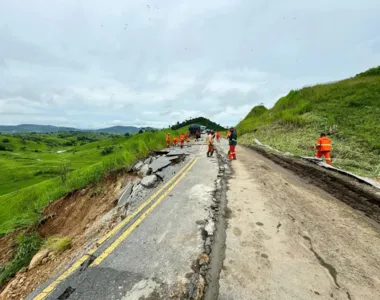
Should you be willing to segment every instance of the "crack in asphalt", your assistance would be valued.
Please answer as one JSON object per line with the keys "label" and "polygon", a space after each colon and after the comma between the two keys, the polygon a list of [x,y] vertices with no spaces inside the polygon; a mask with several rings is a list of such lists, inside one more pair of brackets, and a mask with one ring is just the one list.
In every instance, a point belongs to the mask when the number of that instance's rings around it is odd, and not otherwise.
{"label": "crack in asphalt", "polygon": [[335,284],[339,289],[341,288],[337,281],[337,277],[338,273],[334,266],[333,266],[325,261],[318,253],[314,250],[311,238],[305,235],[300,234],[305,240],[309,241],[310,245],[310,246],[309,250],[314,254],[318,261],[320,265],[324,267],[329,273],[333,279]]}
{"label": "crack in asphalt", "polygon": [[219,168],[219,173],[216,182],[216,188],[214,196],[216,200],[216,205],[212,208],[214,224],[216,229],[212,238],[212,241],[210,257],[210,261],[206,276],[207,280],[207,284],[203,300],[211,300],[218,299],[220,285],[219,282],[220,275],[225,257],[226,241],[226,234],[227,220],[229,213],[227,206],[227,200],[226,196],[227,186],[227,182],[226,171],[224,166],[226,158],[223,156],[216,150]]}

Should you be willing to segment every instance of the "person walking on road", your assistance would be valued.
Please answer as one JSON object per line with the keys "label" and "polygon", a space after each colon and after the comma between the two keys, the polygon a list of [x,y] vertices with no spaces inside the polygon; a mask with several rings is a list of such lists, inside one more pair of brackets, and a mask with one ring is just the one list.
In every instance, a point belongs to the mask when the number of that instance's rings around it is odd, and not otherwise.
{"label": "person walking on road", "polygon": [[209,133],[206,140],[207,140],[208,146],[207,158],[208,157],[209,157],[213,156],[214,150],[214,136],[213,132],[209,132]]}
{"label": "person walking on road", "polygon": [[178,142],[178,138],[176,137],[174,137],[173,140],[173,144],[176,148]]}
{"label": "person walking on road", "polygon": [[228,158],[231,160],[236,160],[236,152],[237,138],[237,134],[235,129],[234,128],[230,128],[229,132],[230,132],[228,139],[229,139],[229,149],[230,147],[228,154]]}
{"label": "person walking on road", "polygon": [[220,142],[220,133],[218,130],[216,133],[216,139],[219,144]]}
{"label": "person walking on road", "polygon": [[170,148],[171,140],[170,133],[168,133],[166,137],[166,140],[167,148]]}
{"label": "person walking on road", "polygon": [[185,140],[185,138],[184,134],[181,134],[180,137],[180,147],[183,148]]}
{"label": "person walking on road", "polygon": [[322,133],[321,133],[320,137],[317,142],[315,146],[315,147],[317,150],[316,157],[318,158],[322,158],[322,156],[324,156],[327,164],[332,165],[330,153],[332,149],[331,141],[327,136],[326,138],[326,134]]}

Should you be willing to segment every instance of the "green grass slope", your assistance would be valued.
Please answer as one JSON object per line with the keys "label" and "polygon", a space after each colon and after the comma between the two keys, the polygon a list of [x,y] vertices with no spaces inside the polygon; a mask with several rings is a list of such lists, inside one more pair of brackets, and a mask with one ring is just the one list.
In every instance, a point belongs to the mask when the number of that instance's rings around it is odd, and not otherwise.
{"label": "green grass slope", "polygon": [[[134,135],[130,137],[117,136],[95,133],[76,133],[34,134],[8,135],[0,135],[0,144],[4,146],[0,153],[0,236],[17,228],[22,228],[31,225],[39,220],[41,210],[49,203],[63,196],[70,191],[83,188],[89,184],[98,182],[107,172],[125,167],[131,164],[139,158],[147,155],[150,150],[164,148],[166,144],[165,138],[168,130],[163,131],[149,132]],[[178,132],[171,131],[174,137]]]}
{"label": "green grass slope", "polygon": [[279,99],[272,109],[267,109],[262,106],[254,107],[250,113],[237,126],[237,130],[240,137],[239,142],[243,144],[252,144],[254,136],[264,143],[283,151],[288,151],[298,155],[314,155],[314,149],[312,148],[321,132],[326,132],[332,140],[333,144],[332,156],[334,165],[361,175],[372,177],[380,177],[380,66],[359,74],[352,78],[328,84],[321,84],[292,91],[286,96]]}

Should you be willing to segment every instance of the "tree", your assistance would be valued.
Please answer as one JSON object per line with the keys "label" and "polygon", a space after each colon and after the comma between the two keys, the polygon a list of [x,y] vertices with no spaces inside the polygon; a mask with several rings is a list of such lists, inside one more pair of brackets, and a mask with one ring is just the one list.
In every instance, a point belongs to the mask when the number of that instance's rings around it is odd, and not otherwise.
{"label": "tree", "polygon": [[128,138],[129,138],[131,134],[128,132],[123,135]]}
{"label": "tree", "polygon": [[5,138],[1,141],[4,143],[8,143],[11,141],[7,138]]}

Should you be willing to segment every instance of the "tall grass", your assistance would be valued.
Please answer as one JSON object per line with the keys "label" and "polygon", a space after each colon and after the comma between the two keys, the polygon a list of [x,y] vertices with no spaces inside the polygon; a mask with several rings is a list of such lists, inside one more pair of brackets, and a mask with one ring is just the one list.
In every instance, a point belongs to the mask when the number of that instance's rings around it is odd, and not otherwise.
{"label": "tall grass", "polygon": [[0,287],[8,280],[12,277],[22,268],[28,266],[29,263],[33,256],[39,249],[43,242],[36,232],[28,235],[21,233],[17,239],[17,250],[15,255],[13,258],[5,267],[0,273]]}

